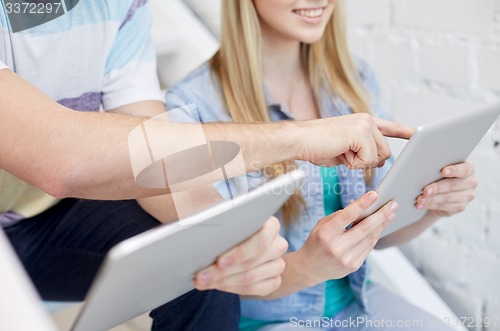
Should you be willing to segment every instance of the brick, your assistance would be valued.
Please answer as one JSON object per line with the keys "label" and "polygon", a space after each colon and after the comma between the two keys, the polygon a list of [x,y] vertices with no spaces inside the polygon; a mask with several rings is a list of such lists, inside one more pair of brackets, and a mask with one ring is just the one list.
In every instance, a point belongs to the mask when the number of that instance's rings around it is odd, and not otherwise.
{"label": "brick", "polygon": [[417,91],[406,89],[394,91],[392,96],[390,105],[395,120],[408,125],[417,126],[442,118],[461,112],[477,108],[477,104],[473,102],[446,95],[435,93],[428,91]]}
{"label": "brick", "polygon": [[389,0],[350,0],[346,1],[347,9],[348,21],[350,25],[373,25],[384,26],[389,25],[390,21],[390,9]]}
{"label": "brick", "polygon": [[425,44],[421,46],[421,54],[420,58],[421,72],[421,77],[424,79],[434,81],[445,84],[466,86],[469,85],[472,79],[471,65],[469,63],[469,52],[467,48],[463,46],[448,43],[444,44]]}
{"label": "brick", "polygon": [[487,153],[480,151],[474,151],[469,158],[469,160],[475,167],[475,175],[479,182],[476,192],[476,199],[487,206],[494,206],[499,204],[499,198],[498,191],[500,187],[499,165],[500,163],[499,156],[494,153]]}
{"label": "brick", "polygon": [[448,238],[456,238],[460,243],[465,243],[470,246],[479,246],[484,242],[485,232],[485,225],[486,209],[484,205],[477,201],[472,201],[464,212],[458,214],[448,218],[443,218],[436,223],[433,227],[439,234]]}
{"label": "brick", "polygon": [[490,216],[486,224],[487,229],[486,238],[486,247],[494,253],[500,256],[500,200],[498,202],[490,206]]}
{"label": "brick", "polygon": [[419,252],[416,246],[418,246],[413,244],[413,242],[410,242],[410,243],[403,245],[399,247],[403,253],[408,259],[415,267],[419,268],[420,266],[419,260],[420,256]]}
{"label": "brick", "polygon": [[[451,287],[446,287],[442,288],[438,287],[434,289],[448,305],[455,314],[459,317],[473,317],[477,319],[480,319],[482,315],[481,312],[482,304],[481,300],[480,300],[470,293],[463,288]],[[480,328],[473,328],[470,330],[476,330],[480,331]]]}
{"label": "brick", "polygon": [[472,292],[476,297],[497,298],[500,293],[500,283],[498,280],[498,276],[500,272],[500,257],[480,251],[471,252],[471,258],[468,263],[465,273],[465,277]]}
{"label": "brick", "polygon": [[372,40],[368,36],[357,31],[353,31],[351,29],[348,36],[348,41],[350,50],[352,54],[356,57],[361,58],[365,60],[369,60],[369,55],[372,43]]}
{"label": "brick", "polygon": [[[500,331],[500,298],[494,298],[489,300],[488,300],[486,304],[484,318],[485,318],[485,329],[487,331]],[[486,326],[486,325],[489,321],[490,326]],[[488,319],[490,320],[486,320],[486,318]]]}
{"label": "brick", "polygon": [[500,92],[500,50],[496,49],[488,48],[482,48],[478,50],[477,58],[478,72],[478,83],[481,88],[492,89]]}
{"label": "brick", "polygon": [[[500,97],[500,0],[389,0],[389,7],[384,0],[349,0],[350,41],[353,51],[368,61],[374,68],[378,75],[383,93],[396,121],[415,126],[461,112],[475,109],[484,104],[493,102]],[[500,141],[500,120],[481,142],[469,159],[476,167],[476,175],[480,181],[476,198],[469,206],[465,212],[448,219],[441,219],[435,226],[415,240],[403,247],[403,251],[424,275],[458,316],[481,318],[483,316],[500,315],[500,284],[498,278],[500,268],[500,147],[494,147],[494,141]],[[391,141],[391,147],[400,150],[404,143]],[[500,330],[500,321],[495,328],[483,328],[482,330]]]}
{"label": "brick", "polygon": [[406,40],[399,40],[395,38],[375,38],[373,41],[373,54],[372,63],[381,81],[382,81],[386,84],[392,81],[406,81],[414,79],[416,73],[413,58],[413,51],[411,43]]}
{"label": "brick", "polygon": [[454,32],[462,34],[484,34],[488,33],[493,34],[495,25],[494,16],[494,4],[493,0],[422,0],[417,1],[413,0],[393,0],[395,10],[394,15],[394,21],[397,26],[427,29],[448,32]]}
{"label": "brick", "polygon": [[454,284],[464,286],[466,280],[465,275],[467,255],[467,248],[454,242],[445,241],[434,235],[427,238],[422,237],[415,240],[412,244],[414,248],[419,254],[419,268],[425,277],[431,280],[435,283],[442,284]]}

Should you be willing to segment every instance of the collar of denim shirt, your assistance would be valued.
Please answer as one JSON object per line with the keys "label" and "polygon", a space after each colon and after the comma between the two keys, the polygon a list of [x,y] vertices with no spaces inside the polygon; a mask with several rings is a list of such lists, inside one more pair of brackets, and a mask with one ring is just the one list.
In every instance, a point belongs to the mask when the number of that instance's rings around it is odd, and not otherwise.
{"label": "collar of denim shirt", "polygon": [[[322,90],[320,100],[316,100],[320,114],[320,118],[348,115],[352,113],[348,105],[337,96],[335,94],[329,93],[325,90]],[[265,102],[270,114],[271,120],[275,121],[286,120],[295,120],[294,116],[286,107],[275,100],[270,93],[269,89],[264,84],[263,89]]]}

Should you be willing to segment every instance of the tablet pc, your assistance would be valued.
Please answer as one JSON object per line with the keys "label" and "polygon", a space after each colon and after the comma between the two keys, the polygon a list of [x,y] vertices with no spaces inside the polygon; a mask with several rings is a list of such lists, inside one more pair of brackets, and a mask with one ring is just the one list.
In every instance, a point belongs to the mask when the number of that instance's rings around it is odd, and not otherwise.
{"label": "tablet pc", "polygon": [[500,103],[474,111],[462,113],[420,126],[405,147],[378,187],[379,199],[359,217],[358,221],[372,214],[388,202],[394,200],[399,203],[400,207],[397,212],[397,217],[383,232],[382,237],[411,224],[420,219],[427,211],[416,209],[414,205],[423,188],[429,184],[442,179],[441,171],[445,166],[464,162],[498,117],[500,113]]}
{"label": "tablet pc", "polygon": [[72,330],[77,331],[93,331],[106,330],[172,300],[194,288],[192,281],[196,272],[210,265],[219,255],[257,232],[269,217],[273,215],[296,190],[300,181],[305,175],[300,169],[277,178],[246,194],[224,202],[183,220],[182,224],[178,222],[161,226],[119,243],[108,254],[88,294],[81,312]]}

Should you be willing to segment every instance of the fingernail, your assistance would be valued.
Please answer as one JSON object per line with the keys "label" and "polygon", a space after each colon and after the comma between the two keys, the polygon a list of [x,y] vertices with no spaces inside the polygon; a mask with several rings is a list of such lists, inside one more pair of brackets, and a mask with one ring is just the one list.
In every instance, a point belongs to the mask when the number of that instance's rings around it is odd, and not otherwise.
{"label": "fingernail", "polygon": [[203,271],[197,278],[198,282],[201,287],[205,287],[209,285],[211,281],[212,277],[211,273],[208,271]]}
{"label": "fingernail", "polygon": [[222,268],[226,268],[232,265],[234,261],[235,260],[231,257],[225,257],[220,260],[219,265]]}
{"label": "fingernail", "polygon": [[429,188],[427,192],[428,195],[431,195],[434,191],[434,189],[433,188]]}
{"label": "fingernail", "polygon": [[445,169],[444,174],[445,175],[447,176],[451,174],[451,170],[449,169]]}
{"label": "fingernail", "polygon": [[368,196],[369,200],[373,202],[377,200],[378,196],[375,192],[370,192]]}
{"label": "fingernail", "polygon": [[389,222],[390,221],[393,221],[396,216],[396,214],[394,213],[392,214],[388,217]]}
{"label": "fingernail", "polygon": [[427,201],[427,199],[426,198],[422,198],[421,201],[421,205],[425,205]]}
{"label": "fingernail", "polygon": [[391,210],[395,211],[396,210],[399,208],[399,204],[397,202],[393,202],[395,203],[392,203],[391,208]]}
{"label": "fingernail", "polygon": [[417,208],[419,209],[423,209],[424,207],[423,203],[422,205],[421,203],[420,206],[419,204]]}

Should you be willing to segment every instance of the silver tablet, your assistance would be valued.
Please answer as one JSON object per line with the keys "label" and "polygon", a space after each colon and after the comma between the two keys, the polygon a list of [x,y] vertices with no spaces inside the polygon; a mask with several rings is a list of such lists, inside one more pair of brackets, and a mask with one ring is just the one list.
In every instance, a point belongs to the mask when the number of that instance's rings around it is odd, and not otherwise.
{"label": "silver tablet", "polygon": [[279,177],[246,194],[230,200],[185,219],[183,223],[175,223],[156,228],[124,241],[113,248],[108,254],[90,290],[83,308],[72,330],[77,331],[93,331],[106,330],[163,304],[193,289],[193,280],[195,273],[213,263],[218,255],[241,242],[259,230],[268,218],[273,215],[298,187],[300,180],[305,176],[302,171],[298,170]]}
{"label": "silver tablet", "polygon": [[419,210],[414,207],[416,199],[421,193],[423,188],[429,184],[442,179],[441,170],[448,165],[464,162],[500,114],[500,103],[479,110],[462,113],[420,126],[411,138],[391,168],[378,187],[379,197],[378,201],[364,212],[359,219],[362,219],[375,212],[388,202],[394,200],[400,204],[396,219],[384,230],[382,237],[413,223],[418,220],[425,214],[425,210]]}

